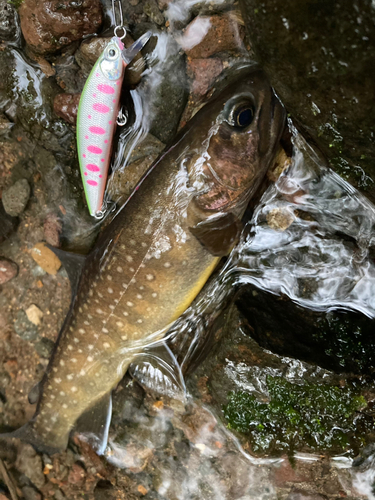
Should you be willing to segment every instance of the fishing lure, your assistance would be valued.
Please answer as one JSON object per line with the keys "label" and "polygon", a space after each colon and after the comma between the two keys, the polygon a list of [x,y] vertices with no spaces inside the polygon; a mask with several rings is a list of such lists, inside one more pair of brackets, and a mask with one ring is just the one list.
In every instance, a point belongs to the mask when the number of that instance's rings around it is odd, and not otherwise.
{"label": "fishing lure", "polygon": [[[77,145],[80,168],[86,199],[90,214],[97,218],[101,218],[104,213],[103,200],[111,155],[112,143],[116,124],[122,125],[117,119],[122,116],[119,107],[122,84],[126,67],[133,59],[148,41],[152,34],[148,32],[143,35],[127,49],[122,42],[126,35],[126,30],[123,25],[121,3],[119,3],[121,22],[114,30],[114,36],[101,54],[94,66],[85,84],[79,103],[77,119]],[[122,37],[117,35],[122,29]]]}

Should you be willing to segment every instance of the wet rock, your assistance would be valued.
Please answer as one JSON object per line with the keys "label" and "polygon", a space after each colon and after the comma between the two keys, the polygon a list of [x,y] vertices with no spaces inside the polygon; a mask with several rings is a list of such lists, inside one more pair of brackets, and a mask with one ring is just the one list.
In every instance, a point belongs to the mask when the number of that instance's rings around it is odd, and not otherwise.
{"label": "wet rock", "polygon": [[209,59],[193,59],[188,61],[187,70],[188,75],[192,80],[191,91],[195,94],[202,96],[205,95],[223,69],[223,64],[220,58],[211,58]]}
{"label": "wet rock", "polygon": [[42,338],[42,339],[35,344],[35,349],[39,356],[46,359],[49,359],[53,351],[55,345],[53,341],[45,337]]}
{"label": "wet rock", "polygon": [[182,113],[185,107],[188,95],[185,85],[186,79],[186,68],[184,59],[181,54],[172,55],[166,64],[165,71],[159,75],[160,82],[156,89],[152,89],[152,105],[154,114],[150,132],[162,142],[167,144],[175,135]]}
{"label": "wet rock", "polygon": [[31,249],[30,253],[32,257],[39,266],[48,273],[53,275],[57,273],[61,266],[61,263],[57,256],[42,242],[37,244]]}
{"label": "wet rock", "polygon": [[374,68],[372,63],[375,57],[375,45],[369,42],[375,37],[375,11],[370,1],[363,1],[359,8],[356,2],[343,3],[290,0],[241,0],[240,4],[251,44],[257,59],[266,71],[288,111],[303,127],[329,158],[331,166],[339,174],[364,190],[371,199],[375,201],[375,168],[372,160],[375,152],[373,137],[373,119],[375,108]]}
{"label": "wet rock", "polygon": [[238,27],[238,23],[230,15],[214,16],[209,17],[199,16],[192,21],[187,27],[181,42],[182,47],[188,56],[194,59],[207,58],[219,52],[232,50],[236,50],[242,46],[242,42],[244,35],[243,31]]}
{"label": "wet rock", "polygon": [[60,247],[60,235],[62,230],[62,226],[60,220],[56,214],[51,213],[46,217],[43,228],[44,230],[44,237],[47,243],[54,247]]}
{"label": "wet rock", "polygon": [[284,231],[293,223],[295,219],[294,215],[285,209],[280,208],[276,208],[269,211],[266,216],[267,220],[268,226],[275,230]]}
{"label": "wet rock", "polygon": [[[96,37],[83,41],[78,51],[76,52],[75,57],[78,64],[87,78],[93,66],[111,39],[111,38]],[[141,75],[144,69],[144,60],[140,52],[134,59],[128,67],[127,65],[124,81],[125,84],[133,86],[138,84],[141,79]],[[128,47],[134,43],[134,39],[127,33],[124,42],[125,47]]]}
{"label": "wet rock", "polygon": [[30,185],[26,179],[20,179],[14,184],[3,192],[2,199],[3,205],[5,210],[7,214],[14,217],[20,215],[24,210],[26,206],[30,196]]}
{"label": "wet rock", "polygon": [[43,318],[43,312],[34,304],[32,304],[25,312],[30,322],[37,326],[39,326],[41,322],[42,316]]}
{"label": "wet rock", "polygon": [[158,6],[156,2],[156,0],[147,0],[143,8],[143,12],[149,17],[151,21],[159,25],[163,25],[165,21],[163,14],[160,11]]}
{"label": "wet rock", "polygon": [[32,487],[28,486],[24,486],[22,489],[23,497],[24,495],[25,500],[42,500],[42,495]]}
{"label": "wet rock", "polygon": [[70,94],[67,93],[63,94],[57,94],[54,100],[53,105],[54,112],[68,123],[72,125],[76,124],[78,109],[79,102],[81,94]]}
{"label": "wet rock", "polygon": [[15,7],[10,3],[6,0],[0,0],[0,39],[5,40],[14,40],[17,36],[19,31],[17,23],[17,13]]}
{"label": "wet rock", "polygon": [[18,336],[27,341],[32,341],[36,339],[38,335],[38,330],[37,326],[30,322],[24,310],[20,310],[17,314],[16,320],[14,324],[14,329]]}
{"label": "wet rock", "polygon": [[287,500],[327,500],[327,497],[322,495],[313,493],[309,493],[302,491],[295,491],[290,493],[286,499]]}
{"label": "wet rock", "polygon": [[22,443],[19,452],[15,466],[18,470],[20,472],[26,475],[30,480],[37,488],[41,488],[45,483],[45,478],[43,473],[42,462],[41,456],[37,454],[31,445],[26,444]]}
{"label": "wet rock", "polygon": [[33,50],[37,53],[44,54],[53,53],[74,41],[79,39],[88,34],[97,32],[102,22],[102,8],[99,0],[84,0],[80,2],[70,2],[66,0],[52,0],[48,3],[38,0],[23,0],[19,10],[22,32],[26,41]]}
{"label": "wet rock", "polygon": [[79,464],[75,463],[76,464],[73,464],[71,469],[69,473],[68,479],[69,483],[73,484],[77,486],[82,486],[84,483],[86,474],[84,469]]}
{"label": "wet rock", "polygon": [[12,279],[17,275],[18,271],[18,266],[13,262],[7,259],[1,258],[0,259],[0,285],[4,284]]}

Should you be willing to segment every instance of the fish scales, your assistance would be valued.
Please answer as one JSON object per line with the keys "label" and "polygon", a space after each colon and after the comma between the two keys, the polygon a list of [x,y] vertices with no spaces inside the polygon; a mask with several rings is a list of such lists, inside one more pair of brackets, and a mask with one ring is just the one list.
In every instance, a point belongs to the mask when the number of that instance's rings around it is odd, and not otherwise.
{"label": "fish scales", "polygon": [[151,168],[136,192],[105,229],[87,258],[70,310],[58,338],[57,346],[48,366],[36,412],[32,420],[14,434],[47,452],[66,448],[70,431],[79,417],[115,387],[132,361],[150,343],[163,337],[168,329],[194,299],[223,255],[228,253],[238,237],[240,219],[252,195],[256,191],[277,151],[280,137],[285,125],[285,112],[261,71],[255,67],[241,72],[237,81],[229,85],[200,110],[175,139],[172,145]]}

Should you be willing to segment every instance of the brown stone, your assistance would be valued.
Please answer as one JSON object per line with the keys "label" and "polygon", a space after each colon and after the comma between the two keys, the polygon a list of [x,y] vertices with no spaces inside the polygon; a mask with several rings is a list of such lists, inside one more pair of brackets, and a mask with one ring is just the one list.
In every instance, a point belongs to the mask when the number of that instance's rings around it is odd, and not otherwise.
{"label": "brown stone", "polygon": [[53,53],[72,42],[79,39],[88,34],[97,32],[102,23],[102,10],[100,0],[84,0],[81,2],[71,2],[67,0],[23,0],[19,9],[20,20],[22,32],[27,43],[36,53],[43,54]]}
{"label": "brown stone", "polygon": [[37,264],[48,273],[53,275],[57,273],[57,272],[61,266],[61,262],[58,258],[44,243],[40,242],[35,245],[30,251],[31,255]]}
{"label": "brown stone", "polygon": [[194,94],[201,96],[205,95],[223,69],[223,62],[218,58],[212,58],[210,59],[193,59],[188,61],[187,68],[188,76],[192,79],[191,90]]}
{"label": "brown stone", "polygon": [[66,93],[62,94],[56,94],[53,105],[54,111],[59,117],[63,119],[67,122],[72,125],[76,124],[78,109],[79,102],[81,94],[71,94]]}
{"label": "brown stone", "polygon": [[70,484],[73,484],[77,486],[81,486],[84,484],[85,480],[85,471],[79,464],[75,463],[72,467],[69,473],[68,480]]}
{"label": "brown stone", "polygon": [[62,228],[61,223],[59,219],[56,214],[50,213],[46,218],[44,224],[44,235],[46,242],[52,246],[56,247],[60,247],[60,235]]}
{"label": "brown stone", "polygon": [[17,275],[18,271],[18,265],[13,262],[7,259],[1,258],[0,259],[0,285],[6,283],[12,279]]}
{"label": "brown stone", "polygon": [[229,14],[220,16],[216,15],[210,17],[200,16],[196,17],[187,27],[181,42],[186,54],[193,59],[207,58],[219,52],[237,49],[241,47],[244,33],[235,20]]}

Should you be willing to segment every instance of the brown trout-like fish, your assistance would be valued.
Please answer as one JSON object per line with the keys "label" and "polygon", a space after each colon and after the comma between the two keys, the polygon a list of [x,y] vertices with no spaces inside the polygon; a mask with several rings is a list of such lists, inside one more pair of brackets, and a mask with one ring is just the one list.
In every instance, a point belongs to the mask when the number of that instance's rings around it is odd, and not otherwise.
{"label": "brown trout-like fish", "polygon": [[[102,233],[93,249],[82,263],[81,258],[67,254],[62,260],[72,278],[73,297],[70,310],[59,335],[57,345],[43,380],[36,412],[31,421],[13,434],[48,452],[65,449],[70,432],[78,418],[109,394],[124,375],[129,365],[146,346],[162,338],[173,323],[188,307],[206,282],[222,255],[228,254],[240,233],[240,222],[250,198],[259,186],[277,150],[285,122],[284,110],[261,70],[251,67],[242,70],[237,80],[222,90],[198,112],[150,169],[137,190]],[[81,272],[77,272],[77,264],[81,264]]]}

